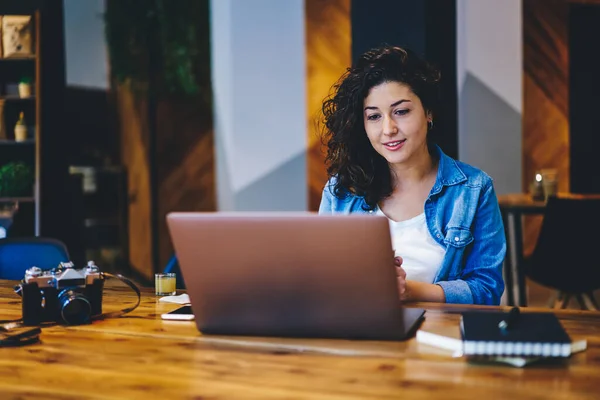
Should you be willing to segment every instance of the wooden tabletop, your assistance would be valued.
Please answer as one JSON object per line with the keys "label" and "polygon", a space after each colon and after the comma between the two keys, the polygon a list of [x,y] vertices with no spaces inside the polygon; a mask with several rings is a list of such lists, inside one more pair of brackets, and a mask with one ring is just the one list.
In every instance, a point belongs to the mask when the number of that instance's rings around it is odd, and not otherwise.
{"label": "wooden tabletop", "polygon": [[499,195],[498,200],[500,208],[506,210],[515,210],[528,211],[543,212],[545,205],[545,201],[533,200],[532,196],[528,194],[522,193],[513,193],[511,194]]}
{"label": "wooden tabletop", "polygon": [[[534,200],[530,194],[524,193],[511,193],[511,194],[498,195],[498,200],[500,208],[504,210],[511,211],[531,212],[540,213],[544,211],[546,204],[545,200]],[[577,194],[564,192],[566,193],[558,193],[557,197],[563,198],[580,199],[600,199],[600,194]]]}
{"label": "wooden tabletop", "polygon": [[[192,322],[161,321],[160,314],[179,306],[158,302],[151,292],[145,290],[140,307],[127,316],[74,327],[57,326],[44,328],[40,343],[17,348],[0,348],[0,399],[153,399],[382,399],[393,398],[428,399],[528,399],[597,398],[600,391],[600,313],[566,310],[557,314],[573,339],[588,339],[588,351],[574,355],[563,365],[534,364],[523,369],[494,365],[472,364],[411,340],[400,342],[381,342],[202,336]],[[422,329],[437,332],[457,331],[461,311],[468,309],[498,309],[494,307],[454,306],[435,304],[414,304],[428,309]],[[21,299],[11,291],[14,282],[0,281],[0,319],[20,318]],[[130,305],[134,298],[126,288],[110,288],[105,291],[104,311],[113,311]]]}

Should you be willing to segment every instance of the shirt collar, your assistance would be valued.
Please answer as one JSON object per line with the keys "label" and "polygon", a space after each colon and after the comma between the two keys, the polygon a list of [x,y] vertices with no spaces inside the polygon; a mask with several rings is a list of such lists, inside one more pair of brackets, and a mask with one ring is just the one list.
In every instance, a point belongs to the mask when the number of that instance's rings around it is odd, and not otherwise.
{"label": "shirt collar", "polygon": [[432,152],[433,156],[438,158],[439,162],[436,181],[432,189],[431,194],[435,194],[441,191],[442,186],[449,186],[458,184],[467,180],[466,176],[455,160],[445,154],[438,145],[433,145]]}

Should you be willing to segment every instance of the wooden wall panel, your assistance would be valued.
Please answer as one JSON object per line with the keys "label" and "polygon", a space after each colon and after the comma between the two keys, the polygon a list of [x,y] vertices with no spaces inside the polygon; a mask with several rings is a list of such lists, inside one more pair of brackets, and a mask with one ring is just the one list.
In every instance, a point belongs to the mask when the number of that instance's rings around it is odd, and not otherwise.
{"label": "wooden wall panel", "polygon": [[151,242],[151,223],[150,212],[151,208],[149,160],[148,153],[148,142],[147,115],[145,102],[136,98],[128,88],[123,86],[118,86],[115,90],[115,97],[120,135],[121,161],[126,169],[128,185],[128,235],[130,264],[135,273],[150,279],[153,273]]}
{"label": "wooden wall panel", "polygon": [[[156,154],[150,154],[147,112],[143,99],[135,98],[129,90],[122,87],[118,89],[117,106],[119,112],[119,127],[121,134],[121,160],[127,171],[128,181],[128,221],[130,262],[136,273],[150,280],[155,270],[162,270],[173,253],[173,247],[169,236],[165,218],[167,213],[173,211],[216,211],[216,199],[212,118],[211,107],[199,101],[170,99],[159,102],[156,118],[157,130],[157,145]],[[151,184],[157,184],[158,197],[157,201],[159,262],[155,267],[152,261]],[[157,167],[156,183],[151,182],[150,162],[155,162]]]}
{"label": "wooden wall panel", "polygon": [[[119,112],[119,127],[121,134],[121,160],[127,171],[128,181],[128,220],[130,264],[135,269],[134,273],[150,280],[155,270],[162,270],[173,253],[173,249],[165,219],[167,213],[173,211],[216,211],[216,199],[212,118],[210,106],[198,100],[182,99],[170,99],[159,102],[156,115],[157,133],[157,143],[156,154],[150,154],[147,113],[144,99],[134,97],[128,89],[122,87],[118,89],[117,106]],[[153,265],[151,213],[152,213],[151,184],[157,185],[158,249],[158,265]],[[151,182],[150,162],[156,163],[157,169],[156,182]]]}
{"label": "wooden wall panel", "polygon": [[172,211],[216,211],[216,197],[212,118],[211,107],[200,101],[193,101],[181,99],[160,102],[158,109],[158,137],[156,161],[158,166],[158,215],[159,265],[164,267],[173,252],[173,248],[166,223],[166,214]]}
{"label": "wooden wall panel", "polygon": [[308,168],[309,202],[309,210],[317,210],[319,205],[323,187],[327,179],[326,169],[324,163],[325,147],[321,144],[319,122],[322,101],[327,97],[332,86],[350,65],[351,61],[351,35],[350,12],[350,0],[306,0],[306,23],[307,98],[308,138],[307,164]]}
{"label": "wooden wall panel", "polygon": [[[559,173],[559,191],[569,191],[569,168],[568,81],[568,0],[523,0],[524,77],[523,98],[523,190],[527,192],[536,171],[545,168],[557,168]],[[531,252],[537,238],[541,221],[541,217],[532,217],[527,219],[524,232],[525,254]]]}

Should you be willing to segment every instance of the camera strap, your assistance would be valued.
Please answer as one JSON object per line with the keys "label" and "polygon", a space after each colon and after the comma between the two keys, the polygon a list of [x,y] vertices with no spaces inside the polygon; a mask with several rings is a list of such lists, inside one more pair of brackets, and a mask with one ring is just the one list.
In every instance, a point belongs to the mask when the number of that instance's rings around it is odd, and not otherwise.
{"label": "camera strap", "polygon": [[137,301],[135,305],[131,307],[126,308],[119,311],[107,313],[103,313],[92,317],[92,320],[100,320],[104,319],[109,318],[119,317],[133,311],[139,306],[141,299],[141,293],[138,287],[129,279],[120,274],[114,275],[109,273],[103,272],[102,275],[109,278],[117,279],[124,283],[132,289],[137,295]]}
{"label": "camera strap", "polygon": [[32,343],[39,341],[39,335],[41,331],[40,327],[29,327],[21,326],[13,322],[0,325],[0,347],[10,347],[19,346]]}

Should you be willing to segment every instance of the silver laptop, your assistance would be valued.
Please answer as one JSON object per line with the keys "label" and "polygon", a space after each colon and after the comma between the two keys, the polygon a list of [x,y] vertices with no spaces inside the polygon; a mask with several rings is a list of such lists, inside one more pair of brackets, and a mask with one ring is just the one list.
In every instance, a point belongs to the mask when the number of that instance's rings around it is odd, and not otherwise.
{"label": "silver laptop", "polygon": [[399,298],[388,220],[383,216],[361,215],[319,215],[307,212],[181,212],[167,214],[168,226],[198,328],[202,334],[379,340],[403,340],[413,333],[425,313],[422,309],[402,307]]}

